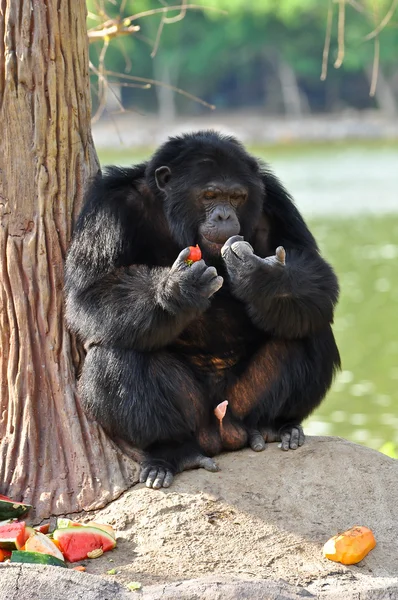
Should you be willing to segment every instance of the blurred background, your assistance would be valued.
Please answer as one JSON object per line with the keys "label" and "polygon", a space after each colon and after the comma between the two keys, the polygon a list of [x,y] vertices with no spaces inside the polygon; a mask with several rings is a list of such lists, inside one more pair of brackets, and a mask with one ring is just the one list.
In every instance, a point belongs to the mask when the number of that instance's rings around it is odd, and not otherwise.
{"label": "blurred background", "polygon": [[334,328],[344,365],[325,401],[306,424],[306,433],[339,435],[398,457],[398,26],[398,0],[206,0],[203,5],[180,0],[88,0],[93,109],[93,131],[101,164],[130,164],[148,157],[156,146],[170,135],[189,130],[210,127],[237,135],[255,155],[268,162],[293,195],[297,205],[313,231],[324,255],[339,275],[341,293]]}

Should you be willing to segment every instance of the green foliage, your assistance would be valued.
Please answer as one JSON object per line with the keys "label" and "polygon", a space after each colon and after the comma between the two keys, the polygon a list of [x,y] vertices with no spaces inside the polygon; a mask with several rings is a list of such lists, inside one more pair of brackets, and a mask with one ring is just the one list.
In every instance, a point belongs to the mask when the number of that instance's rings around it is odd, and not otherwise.
{"label": "green foliage", "polygon": [[[142,29],[133,36],[112,40],[106,56],[105,66],[112,71],[126,72],[126,54],[132,63],[129,74],[161,80],[159,65],[168,65],[171,75],[171,83],[222,108],[231,108],[242,105],[267,106],[269,87],[280,89],[277,66],[283,61],[291,67],[303,92],[307,93],[310,107],[314,110],[331,110],[330,97],[339,105],[343,102],[357,107],[372,106],[373,101],[367,97],[366,90],[370,88],[364,71],[371,69],[375,48],[374,40],[365,41],[365,37],[379,24],[389,8],[389,3],[384,0],[376,1],[377,13],[374,13],[375,3],[369,0],[369,12],[361,14],[347,3],[345,13],[345,55],[343,65],[338,71],[333,66],[337,55],[338,43],[337,39],[338,5],[333,3],[333,22],[328,63],[328,76],[325,82],[320,81],[327,17],[328,3],[315,0],[242,0],[202,0],[207,9],[188,10],[184,19],[163,28],[157,56],[152,59],[151,54],[163,13],[155,12],[165,6],[158,0],[127,0],[123,18],[154,9],[154,14],[133,21]],[[393,76],[397,69],[398,41],[396,25],[393,20],[380,34],[380,66],[385,76]],[[155,93],[124,89],[124,102],[148,109],[156,108]],[[107,16],[116,18],[121,3],[108,0],[105,4]],[[102,42],[95,42],[90,46],[90,59],[97,65]],[[179,109],[194,112],[200,109],[190,101],[177,99]],[[88,0],[88,10],[93,15],[96,11],[96,0]],[[90,28],[98,23],[91,15],[88,21]],[[178,10],[168,11],[167,16],[177,16]]]}
{"label": "green foliage", "polygon": [[398,459],[398,446],[392,442],[385,442],[379,451],[383,453],[392,458]]}

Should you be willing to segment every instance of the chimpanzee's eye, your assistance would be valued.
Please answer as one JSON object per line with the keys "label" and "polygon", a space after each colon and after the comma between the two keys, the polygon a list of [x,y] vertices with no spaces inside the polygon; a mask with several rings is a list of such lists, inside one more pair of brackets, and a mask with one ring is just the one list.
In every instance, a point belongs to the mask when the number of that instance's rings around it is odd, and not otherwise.
{"label": "chimpanzee's eye", "polygon": [[234,208],[237,208],[242,202],[244,198],[242,194],[234,194],[234,195],[230,197],[230,201]]}
{"label": "chimpanzee's eye", "polygon": [[209,190],[207,190],[204,194],[204,198],[207,200],[211,200],[215,199],[217,195],[215,191]]}

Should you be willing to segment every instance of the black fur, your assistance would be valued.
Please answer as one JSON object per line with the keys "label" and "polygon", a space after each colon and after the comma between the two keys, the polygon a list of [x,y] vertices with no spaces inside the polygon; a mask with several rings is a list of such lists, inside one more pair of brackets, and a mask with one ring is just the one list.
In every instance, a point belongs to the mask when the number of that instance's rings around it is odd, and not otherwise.
{"label": "black fur", "polygon": [[[84,342],[88,351],[81,378],[82,405],[113,435],[145,451],[145,479],[152,468],[149,485],[167,485],[164,473],[180,471],[188,466],[203,466],[201,456],[250,444],[251,431],[260,432],[267,439],[279,439],[281,432],[296,430],[322,400],[339,365],[339,354],[330,328],[339,287],[333,270],[321,257],[315,241],[286,190],[268,168],[248,154],[236,139],[205,131],[169,139],[148,162],[131,168],[110,167],[91,183],[75,229],[66,264],[66,313],[70,328]],[[230,225],[225,206],[239,223],[241,239],[225,244],[221,255],[218,243]],[[199,243],[205,260],[187,267],[185,247]],[[222,428],[212,412],[223,399],[230,401]],[[171,173],[160,187],[154,172],[165,165]],[[278,245],[286,248],[286,266],[272,258]],[[217,191],[206,200],[202,192],[211,181]],[[241,190],[235,204],[231,213],[234,189]],[[227,215],[218,231],[216,223]]]}

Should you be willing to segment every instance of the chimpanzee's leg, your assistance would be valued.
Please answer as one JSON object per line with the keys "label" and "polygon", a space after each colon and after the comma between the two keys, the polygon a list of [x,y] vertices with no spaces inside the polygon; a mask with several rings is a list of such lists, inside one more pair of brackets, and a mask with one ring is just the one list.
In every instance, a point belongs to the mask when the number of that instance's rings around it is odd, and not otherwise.
{"label": "chimpanzee's leg", "polygon": [[320,333],[309,338],[300,340],[271,340],[264,344],[252,358],[241,375],[228,391],[227,398],[230,409],[235,416],[243,420],[249,432],[249,445],[256,451],[262,450],[266,447],[263,441],[281,441],[283,450],[295,449],[305,441],[301,423],[320,403],[331,384],[335,370],[339,367],[340,361],[338,351],[331,330],[328,328]]}
{"label": "chimpanzee's leg", "polygon": [[206,409],[203,390],[188,367],[170,353],[163,351],[143,353],[112,348],[92,347],[88,352],[83,368],[80,384],[81,396],[84,407],[114,438],[120,438],[143,451],[141,481],[145,481],[149,487],[168,487],[173,479],[173,474],[188,468],[203,467],[212,470],[218,470],[213,460],[206,458],[195,440],[195,433]]}

